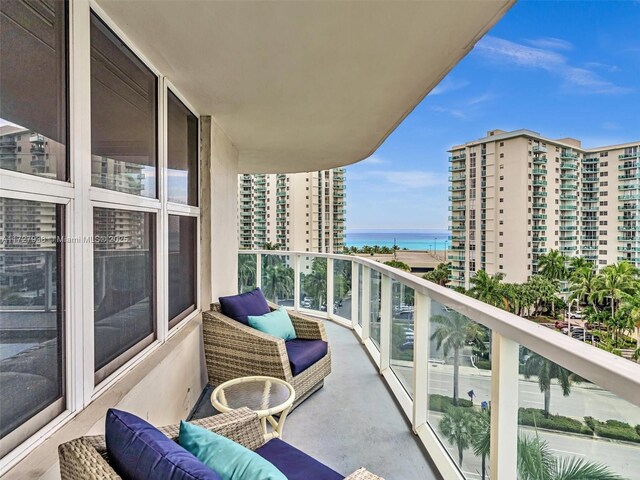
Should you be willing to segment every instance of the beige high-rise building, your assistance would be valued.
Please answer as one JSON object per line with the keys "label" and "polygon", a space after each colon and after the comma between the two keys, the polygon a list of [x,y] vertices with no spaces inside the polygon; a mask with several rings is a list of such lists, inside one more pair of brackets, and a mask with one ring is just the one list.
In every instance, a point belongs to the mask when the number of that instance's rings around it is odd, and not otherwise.
{"label": "beige high-rise building", "polygon": [[623,260],[640,267],[640,141],[585,150],[578,139],[567,138],[554,140],[543,137],[538,133],[524,129],[510,132],[492,130],[483,138],[453,147],[450,151],[450,228],[452,233],[451,266],[451,285],[468,287],[470,278],[480,269],[490,274],[505,273],[507,282],[524,282],[537,271],[539,256],[552,250],[558,250],[568,257],[581,256],[594,263],[597,268]]}
{"label": "beige high-rise building", "polygon": [[285,174],[247,174],[239,175],[239,240],[241,249],[262,249],[266,243],[277,244],[279,249],[294,251],[303,251],[327,253],[339,253],[343,251],[345,238],[346,188],[344,167],[336,169],[305,173]]}

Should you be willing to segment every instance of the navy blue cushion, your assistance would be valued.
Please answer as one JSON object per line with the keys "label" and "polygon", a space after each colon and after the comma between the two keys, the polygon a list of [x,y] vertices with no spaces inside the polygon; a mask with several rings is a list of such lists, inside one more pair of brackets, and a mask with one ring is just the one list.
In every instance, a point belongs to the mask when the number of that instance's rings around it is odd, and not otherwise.
{"label": "navy blue cushion", "polygon": [[328,350],[328,346],[327,342],[320,340],[315,340],[293,339],[295,340],[286,341],[285,344],[293,376],[295,376],[302,372],[308,368],[326,355]]}
{"label": "navy blue cushion", "polygon": [[109,409],[106,416],[105,433],[106,446],[110,464],[118,474],[125,480],[221,480],[220,476],[182,447],[144,420],[132,414],[114,409]]}
{"label": "navy blue cushion", "polygon": [[248,326],[248,316],[259,316],[267,314],[271,311],[263,294],[259,287],[253,290],[242,294],[232,296],[220,297],[219,300],[221,307],[221,311],[224,315],[234,319]]}
{"label": "navy blue cushion", "polygon": [[301,451],[279,439],[273,439],[254,451],[257,453],[275,466],[290,480],[341,480],[345,477],[343,476]]}

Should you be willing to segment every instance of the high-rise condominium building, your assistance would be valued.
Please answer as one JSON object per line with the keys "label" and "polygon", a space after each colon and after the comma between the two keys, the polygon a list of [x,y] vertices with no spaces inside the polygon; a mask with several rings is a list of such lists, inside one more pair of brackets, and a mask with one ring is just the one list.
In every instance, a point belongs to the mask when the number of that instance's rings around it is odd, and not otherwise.
{"label": "high-rise condominium building", "polygon": [[344,167],[336,169],[294,174],[247,174],[239,175],[239,240],[241,249],[259,249],[270,243],[284,250],[332,253],[339,253],[343,251],[345,236],[346,189]]}
{"label": "high-rise condominium building", "polygon": [[569,257],[582,256],[599,268],[624,259],[640,267],[640,142],[584,149],[579,140],[568,138],[554,140],[546,138],[535,132],[523,129],[510,132],[492,130],[483,138],[453,147],[450,151],[450,216],[452,236],[451,265],[451,285],[468,287],[470,278],[480,269],[490,274],[503,272],[508,282],[523,282],[537,272],[539,256],[554,249]]}

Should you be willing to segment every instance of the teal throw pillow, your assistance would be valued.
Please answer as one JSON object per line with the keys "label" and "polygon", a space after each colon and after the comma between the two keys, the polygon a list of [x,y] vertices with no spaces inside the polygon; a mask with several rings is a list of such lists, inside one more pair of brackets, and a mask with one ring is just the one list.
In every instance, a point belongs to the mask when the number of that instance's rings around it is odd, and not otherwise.
{"label": "teal throw pillow", "polygon": [[270,313],[260,316],[248,316],[248,324],[252,327],[264,333],[284,339],[286,341],[296,339],[296,333],[287,311],[285,307],[279,307],[278,309]]}
{"label": "teal throw pillow", "polygon": [[268,461],[254,452],[227,438],[193,424],[181,420],[179,435],[179,444],[220,476],[224,480],[248,480],[252,479],[269,480],[287,480],[284,474]]}

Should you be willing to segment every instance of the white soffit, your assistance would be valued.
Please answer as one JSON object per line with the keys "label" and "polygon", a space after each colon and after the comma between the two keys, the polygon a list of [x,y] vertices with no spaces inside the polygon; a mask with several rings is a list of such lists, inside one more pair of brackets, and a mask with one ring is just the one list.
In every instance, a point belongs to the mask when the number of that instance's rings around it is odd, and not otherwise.
{"label": "white soffit", "polygon": [[385,1],[291,1],[188,1],[98,0],[98,4],[153,65],[166,75],[201,115],[211,115],[239,150],[240,171],[249,173],[313,171],[351,164],[369,156],[422,99],[505,13],[515,0]]}

